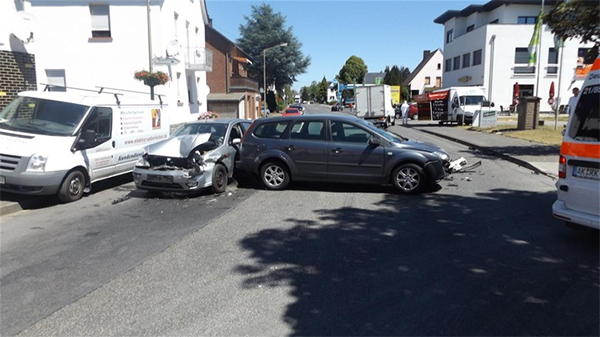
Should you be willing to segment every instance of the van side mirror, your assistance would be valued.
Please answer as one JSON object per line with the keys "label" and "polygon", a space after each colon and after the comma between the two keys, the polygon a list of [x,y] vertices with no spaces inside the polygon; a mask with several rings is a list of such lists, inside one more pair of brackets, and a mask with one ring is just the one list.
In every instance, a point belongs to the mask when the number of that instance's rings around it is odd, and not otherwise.
{"label": "van side mirror", "polygon": [[234,138],[231,143],[233,144],[231,145],[237,145],[241,144],[241,139],[239,138]]}
{"label": "van side mirror", "polygon": [[82,133],[80,138],[79,141],[80,144],[85,144],[89,145],[93,144],[96,140],[96,132],[93,130],[84,130]]}
{"label": "van side mirror", "polygon": [[452,103],[451,107],[454,109],[458,108],[458,104],[454,103]]}

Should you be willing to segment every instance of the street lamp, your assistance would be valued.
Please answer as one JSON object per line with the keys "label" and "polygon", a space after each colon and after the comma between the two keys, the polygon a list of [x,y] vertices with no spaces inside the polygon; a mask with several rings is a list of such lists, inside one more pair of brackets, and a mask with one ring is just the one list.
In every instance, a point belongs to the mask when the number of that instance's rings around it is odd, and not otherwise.
{"label": "street lamp", "polygon": [[266,105],[266,97],[267,93],[266,80],[266,52],[271,49],[273,49],[279,47],[285,47],[289,44],[287,43],[282,43],[275,46],[269,47],[263,50],[263,81],[264,87],[263,85],[264,91],[264,99],[263,104],[265,108],[265,112],[267,108]]}

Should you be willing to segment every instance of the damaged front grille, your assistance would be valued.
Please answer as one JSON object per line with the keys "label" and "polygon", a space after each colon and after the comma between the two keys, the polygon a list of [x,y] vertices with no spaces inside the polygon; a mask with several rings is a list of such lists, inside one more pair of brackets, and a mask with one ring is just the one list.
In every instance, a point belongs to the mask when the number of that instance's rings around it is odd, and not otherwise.
{"label": "damaged front grille", "polygon": [[217,148],[219,146],[214,142],[210,141],[197,147],[190,152],[187,157],[176,157],[159,155],[145,154],[144,158],[149,165],[149,170],[160,171],[167,171],[180,170],[185,172],[190,176],[198,175],[204,172],[203,166],[204,162],[203,158],[204,154]]}

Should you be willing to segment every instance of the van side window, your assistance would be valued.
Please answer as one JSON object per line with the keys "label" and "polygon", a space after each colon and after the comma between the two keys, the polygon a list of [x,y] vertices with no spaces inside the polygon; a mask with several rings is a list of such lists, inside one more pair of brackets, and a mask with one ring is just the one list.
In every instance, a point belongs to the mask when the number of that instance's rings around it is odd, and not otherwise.
{"label": "van side window", "polygon": [[290,121],[283,121],[281,122],[270,122],[257,126],[254,132],[254,135],[259,138],[265,138],[280,139],[285,131]]}
{"label": "van side window", "polygon": [[581,90],[579,99],[575,110],[575,114],[569,132],[569,136],[574,139],[584,141],[600,141],[600,85],[592,85],[586,87]]}
{"label": "van side window", "polygon": [[93,147],[103,143],[111,139],[112,137],[112,109],[107,107],[96,107],[90,114],[81,131],[84,132],[87,130],[93,130],[96,134],[96,140],[93,144],[89,144],[89,147]]}

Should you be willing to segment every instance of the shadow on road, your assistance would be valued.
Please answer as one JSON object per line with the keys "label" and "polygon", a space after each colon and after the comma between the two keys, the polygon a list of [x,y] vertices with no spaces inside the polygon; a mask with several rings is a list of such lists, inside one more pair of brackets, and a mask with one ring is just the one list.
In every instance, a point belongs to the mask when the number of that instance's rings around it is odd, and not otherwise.
{"label": "shadow on road", "polygon": [[599,269],[599,238],[596,232],[568,230],[552,217],[549,207],[555,199],[555,193],[540,194],[499,189],[475,198],[434,194],[426,194],[407,198],[390,192],[375,210],[352,207],[316,210],[320,221],[289,218],[292,228],[263,230],[247,237],[239,243],[250,255],[254,263],[238,266],[237,271],[246,276],[244,287],[285,287],[295,299],[288,307],[283,318],[293,330],[293,336],[337,335],[599,335],[598,273]]}

